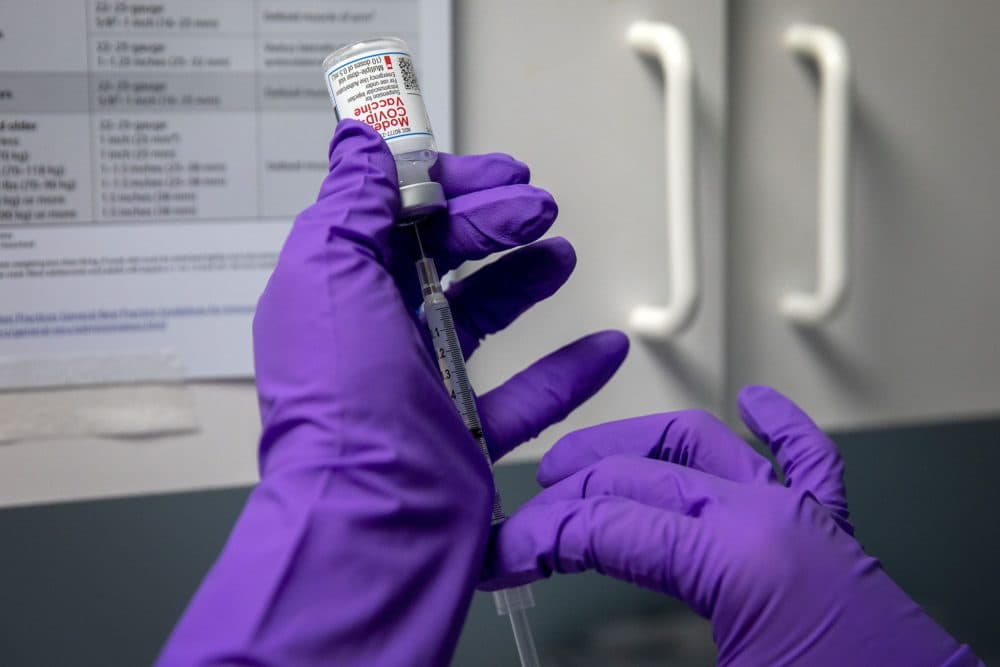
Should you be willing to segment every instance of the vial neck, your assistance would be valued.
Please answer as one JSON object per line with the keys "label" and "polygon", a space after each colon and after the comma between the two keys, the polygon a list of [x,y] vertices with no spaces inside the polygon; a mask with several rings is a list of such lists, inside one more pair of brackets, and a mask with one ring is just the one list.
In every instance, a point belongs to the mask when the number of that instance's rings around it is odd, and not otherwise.
{"label": "vial neck", "polygon": [[401,187],[423,183],[430,181],[429,169],[430,165],[425,161],[410,160],[405,158],[396,160],[396,165],[399,185]]}

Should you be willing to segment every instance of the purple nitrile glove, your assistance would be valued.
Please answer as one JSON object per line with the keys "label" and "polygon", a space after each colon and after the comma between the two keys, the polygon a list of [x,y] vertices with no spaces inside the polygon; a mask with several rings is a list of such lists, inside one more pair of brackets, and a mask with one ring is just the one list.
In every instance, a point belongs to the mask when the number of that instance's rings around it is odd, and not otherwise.
{"label": "purple nitrile glove", "polygon": [[[488,532],[493,486],[487,463],[454,409],[427,347],[424,326],[415,319],[419,303],[409,230],[394,226],[399,204],[394,160],[378,134],[357,121],[341,121],[330,146],[330,170],[316,203],[297,218],[258,306],[254,322],[255,362],[263,428],[260,444],[260,484],[253,492],[222,553],[191,602],[160,657],[160,665],[440,665],[450,658],[482,566]],[[441,156],[435,172],[449,198],[449,215],[428,230],[429,251],[437,256],[442,270],[535,240],[551,226],[557,211],[550,194],[529,185],[527,167],[504,155]],[[548,356],[480,399],[485,428],[496,458],[573,410],[607,381],[625,357],[628,341],[618,332],[588,336]],[[576,257],[566,240],[555,238],[516,250],[451,288],[452,306],[465,352],[559,288],[572,271]]]}
{"label": "purple nitrile glove", "polygon": [[968,647],[957,643],[890,579],[877,560],[867,555],[852,536],[843,481],[843,465],[834,445],[799,407],[770,387],[746,387],[738,398],[742,419],[756,436],[769,445],[782,467],[787,483],[779,484],[769,463],[714,417],[699,411],[659,414],[601,425],[568,434],[542,460],[537,479],[546,488],[499,527],[491,544],[482,587],[489,590],[530,581],[553,573],[593,570],[677,597],[711,622],[720,665],[806,665],[824,667],[852,665],[961,666],[981,664]]}

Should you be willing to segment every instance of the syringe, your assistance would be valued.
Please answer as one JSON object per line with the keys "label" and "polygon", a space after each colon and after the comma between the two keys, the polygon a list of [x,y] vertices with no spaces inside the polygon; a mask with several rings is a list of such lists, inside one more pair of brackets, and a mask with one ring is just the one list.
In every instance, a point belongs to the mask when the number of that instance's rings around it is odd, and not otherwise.
{"label": "syringe", "polygon": [[[427,258],[419,234],[419,221],[412,224],[420,254],[416,266],[423,298],[424,313],[433,344],[438,365],[447,390],[468,431],[477,442],[488,464],[492,464],[462,352],[448,300],[443,291],[433,258]],[[507,615],[510,620],[518,653],[523,667],[538,667],[539,661],[526,610],[534,606],[533,594],[529,584],[493,592],[494,600],[499,615]],[[499,524],[506,519],[498,490],[494,495],[491,525]]]}
{"label": "syringe", "polygon": [[[417,264],[427,323],[433,340],[441,373],[455,406],[469,431],[478,443],[487,462],[491,462],[450,308],[441,286],[433,260],[426,257],[419,235],[420,220],[444,210],[447,206],[443,187],[431,178],[429,171],[437,160],[437,148],[422,94],[415,78],[412,55],[404,40],[394,37],[383,37],[345,45],[327,56],[323,64],[326,82],[338,120],[345,118],[361,120],[373,126],[386,142],[395,160],[400,191],[400,224],[412,226],[420,249],[420,259]],[[530,587],[522,586],[495,592],[494,597],[499,615],[509,615],[522,665],[536,667],[539,663],[525,610],[535,605]],[[372,121],[371,108],[390,106],[392,124]],[[494,498],[491,524],[495,525],[506,519],[497,493]]]}

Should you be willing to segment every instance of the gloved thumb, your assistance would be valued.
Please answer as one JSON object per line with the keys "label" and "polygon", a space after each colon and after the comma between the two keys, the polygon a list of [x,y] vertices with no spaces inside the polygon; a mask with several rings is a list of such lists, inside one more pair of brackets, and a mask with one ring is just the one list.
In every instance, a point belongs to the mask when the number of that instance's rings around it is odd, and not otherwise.
{"label": "gloved thumb", "polygon": [[850,534],[854,532],[848,521],[849,515],[843,478],[844,468],[843,462],[834,444],[806,413],[787,397],[770,387],[755,385],[743,388],[738,397],[738,408],[742,420],[754,435],[768,445],[781,467],[788,487],[796,490],[809,491],[834,514],[838,521]]}
{"label": "gloved thumb", "polygon": [[[390,236],[399,208],[399,196],[394,159],[381,136],[366,124],[346,119],[338,124],[330,145],[329,157],[330,169],[320,189],[318,200],[297,217],[258,305],[254,323],[254,339],[259,346],[281,349],[286,338],[285,329],[291,327],[314,332],[317,348],[328,345],[334,334],[329,327],[347,323],[360,331],[380,331],[392,327],[400,313],[404,313],[396,286],[386,267]],[[334,299],[341,317],[331,318],[329,311]],[[287,374],[279,368],[269,371],[275,378]],[[306,368],[301,370],[308,379],[315,375],[314,369]],[[336,282],[337,290],[329,289]]]}
{"label": "gloved thumb", "polygon": [[382,261],[387,250],[389,233],[396,220],[399,209],[399,196],[396,167],[392,154],[380,134],[366,124],[352,120],[343,120],[338,123],[329,147],[329,171],[321,186],[316,203],[299,216],[295,226],[323,228],[327,242],[339,237],[369,248]]}

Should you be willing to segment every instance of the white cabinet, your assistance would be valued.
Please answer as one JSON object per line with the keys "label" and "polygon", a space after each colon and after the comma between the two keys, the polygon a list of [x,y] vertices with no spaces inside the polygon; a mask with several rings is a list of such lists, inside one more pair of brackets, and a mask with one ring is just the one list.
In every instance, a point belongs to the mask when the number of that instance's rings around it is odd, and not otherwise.
{"label": "white cabinet", "polygon": [[[459,2],[456,8],[456,99],[459,148],[464,151],[507,150],[532,165],[535,182],[553,191],[561,207],[554,232],[569,237],[579,251],[579,267],[569,285],[483,348],[471,365],[478,388],[486,390],[537,357],[583,333],[605,327],[625,328],[636,304],[662,302],[671,293],[664,200],[664,83],[656,62],[636,56],[624,39],[633,20],[660,20],[680,28],[690,44],[695,78],[695,196],[700,306],[690,326],[670,342],[651,344],[635,336],[628,361],[609,387],[530,450],[535,454],[568,429],[629,415],[701,406],[735,418],[733,396],[744,383],[771,383],[799,400],[824,426],[845,429],[1000,413],[1000,259],[1000,133],[995,126],[1000,99],[995,32],[1000,22],[1000,4],[986,0],[879,0],[790,0],[581,3],[524,0],[519,2]],[[797,24],[827,27],[841,37],[849,62],[845,196],[847,290],[838,310],[827,320],[805,325],[790,320],[779,305],[788,293],[816,290],[819,236],[817,222],[821,69],[797,56],[785,44],[787,30]]]}
{"label": "white cabinet", "polygon": [[629,0],[613,3],[519,0],[510,2],[459,2],[456,6],[456,126],[459,149],[464,152],[504,150],[531,165],[533,182],[553,192],[561,212],[552,233],[568,236],[577,250],[578,264],[573,278],[551,301],[538,305],[508,330],[488,340],[469,365],[479,391],[490,388],[539,357],[585,333],[604,328],[622,328],[636,305],[666,303],[673,289],[666,261],[670,243],[666,227],[664,93],[672,93],[655,59],[640,56],[625,40],[629,27],[637,20],[669,22],[683,34],[689,47],[694,74],[693,203],[696,234],[695,264],[701,304],[686,328],[667,343],[647,344],[635,339],[628,360],[607,389],[525,451],[537,454],[560,434],[598,421],[695,405],[715,408],[720,402],[724,385],[723,246],[725,87],[725,3],[721,0]]}
{"label": "white cabinet", "polygon": [[[851,428],[972,416],[1000,412],[1000,258],[1000,132],[997,128],[1000,92],[996,30],[1000,23],[1000,4],[987,0],[963,0],[944,3],[931,0],[759,0],[730,3],[730,183],[728,205],[727,375],[731,393],[746,382],[772,383],[800,401],[826,426]],[[788,291],[812,290],[816,280],[817,90],[815,75],[782,45],[787,26],[801,22],[827,26],[842,35],[851,63],[851,132],[848,200],[848,291],[841,310],[828,322],[815,326],[794,326],[780,313],[779,302]]]}

